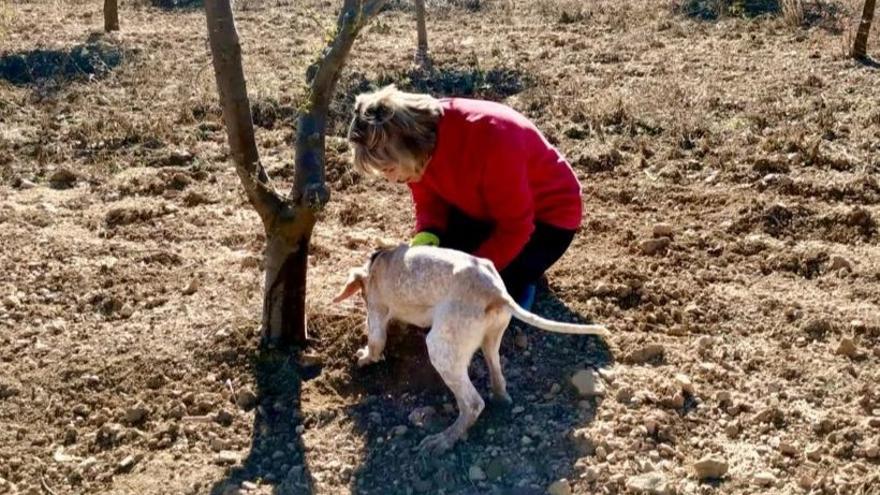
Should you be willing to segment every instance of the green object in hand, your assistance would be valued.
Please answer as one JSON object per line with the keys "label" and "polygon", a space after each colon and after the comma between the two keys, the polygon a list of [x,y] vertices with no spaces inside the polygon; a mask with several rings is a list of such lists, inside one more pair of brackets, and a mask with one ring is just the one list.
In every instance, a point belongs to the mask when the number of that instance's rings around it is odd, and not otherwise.
{"label": "green object in hand", "polygon": [[430,232],[424,231],[418,233],[411,239],[410,244],[411,247],[420,246],[440,246],[440,240],[438,236]]}

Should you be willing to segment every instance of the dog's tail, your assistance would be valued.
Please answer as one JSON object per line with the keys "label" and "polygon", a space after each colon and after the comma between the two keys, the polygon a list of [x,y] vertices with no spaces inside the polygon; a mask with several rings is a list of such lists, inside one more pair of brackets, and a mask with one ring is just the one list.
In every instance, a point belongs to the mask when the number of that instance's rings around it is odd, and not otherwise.
{"label": "dog's tail", "polygon": [[568,323],[549,320],[528,311],[523,308],[510,296],[506,295],[504,302],[514,316],[518,319],[533,326],[550,332],[570,334],[607,336],[609,332],[605,326],[592,324],[592,325]]}

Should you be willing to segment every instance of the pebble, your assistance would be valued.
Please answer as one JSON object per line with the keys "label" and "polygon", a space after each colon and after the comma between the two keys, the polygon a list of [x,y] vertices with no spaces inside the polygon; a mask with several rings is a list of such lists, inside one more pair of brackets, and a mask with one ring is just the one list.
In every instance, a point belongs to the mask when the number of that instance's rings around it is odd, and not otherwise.
{"label": "pebble", "polygon": [[58,189],[68,188],[74,185],[77,180],[77,175],[71,171],[65,168],[59,168],[52,173],[49,178],[49,182],[53,188]]}
{"label": "pebble", "polygon": [[605,392],[605,387],[594,370],[580,370],[572,376],[571,381],[581,397],[589,397],[604,396]]}
{"label": "pebble", "polygon": [[126,423],[132,425],[136,425],[144,422],[149,412],[146,407],[143,403],[138,403],[138,404],[126,410],[124,418]]}
{"label": "pebble", "polygon": [[547,491],[548,495],[572,495],[572,490],[569,481],[566,479],[561,479],[554,482],[547,487]]}
{"label": "pebble", "polygon": [[235,399],[236,405],[244,410],[249,410],[256,406],[258,399],[255,393],[249,388],[246,387],[239,390],[236,394]]}
{"label": "pebble", "polygon": [[241,488],[248,491],[253,491],[258,489],[258,485],[252,482],[248,481],[245,481],[241,483]]}
{"label": "pebble", "polygon": [[634,364],[642,364],[657,359],[662,359],[665,353],[665,347],[660,344],[654,343],[645,345],[627,354],[624,358],[625,361]]}
{"label": "pebble", "polygon": [[672,237],[673,231],[673,226],[667,223],[658,223],[653,226],[652,232],[654,237]]}
{"label": "pebble", "polygon": [[798,485],[804,490],[811,490],[814,484],[814,479],[812,475],[808,473],[804,473],[798,480]]}
{"label": "pebble", "polygon": [[835,255],[830,258],[830,271],[837,271],[843,269],[848,271],[852,271],[853,269],[852,263],[844,257],[839,255]]}
{"label": "pebble", "polygon": [[669,483],[663,474],[655,472],[649,472],[649,473],[633,476],[627,479],[626,484],[626,488],[633,493],[652,495],[668,495],[670,491]]}
{"label": "pebble", "polygon": [[241,460],[241,456],[239,452],[226,450],[218,453],[214,458],[214,462],[219,465],[233,465],[239,463]]}
{"label": "pebble", "polygon": [[514,340],[516,346],[522,349],[528,349],[528,338],[522,331],[516,333]]}
{"label": "pebble", "polygon": [[768,472],[759,472],[754,475],[752,479],[755,484],[759,486],[765,487],[774,486],[777,482],[777,478],[772,473]]}
{"label": "pebble", "polygon": [[639,244],[639,248],[645,255],[652,255],[660,252],[666,249],[671,243],[671,238],[667,237],[658,237],[656,238],[643,240]]}
{"label": "pebble", "polygon": [[117,472],[127,472],[131,471],[140,459],[141,456],[129,455],[120,461],[117,465]]}
{"label": "pebble", "polygon": [[406,434],[408,430],[407,426],[403,425],[398,425],[392,429],[392,434],[395,436],[402,436]]}
{"label": "pebble", "polygon": [[715,479],[723,477],[727,473],[728,465],[723,459],[715,456],[706,456],[693,464],[694,473],[699,480],[710,479]]}
{"label": "pebble", "polygon": [[487,477],[483,469],[476,465],[474,465],[469,468],[468,476],[471,481],[481,481],[486,480]]}
{"label": "pebble", "polygon": [[695,395],[695,388],[691,379],[687,375],[683,374],[675,374],[675,380],[683,392],[691,395]]}
{"label": "pebble", "polygon": [[[414,426],[423,428],[428,423],[435,418],[437,413],[436,409],[430,406],[415,408],[408,416],[409,422]],[[381,414],[380,419],[381,421]]]}
{"label": "pebble", "polygon": [[811,446],[806,449],[805,454],[808,459],[812,461],[820,461],[822,457],[822,445],[816,444]]}
{"label": "pebble", "polygon": [[842,355],[851,358],[856,358],[858,355],[858,350],[856,345],[853,339],[848,337],[843,337],[835,351],[836,355]]}

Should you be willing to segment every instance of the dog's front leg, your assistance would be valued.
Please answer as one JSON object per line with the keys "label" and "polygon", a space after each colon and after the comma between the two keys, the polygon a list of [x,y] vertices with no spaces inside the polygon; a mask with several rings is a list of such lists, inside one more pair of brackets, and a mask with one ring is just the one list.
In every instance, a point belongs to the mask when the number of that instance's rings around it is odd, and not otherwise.
{"label": "dog's front leg", "polygon": [[358,350],[356,354],[358,366],[362,367],[381,360],[387,338],[387,333],[388,313],[387,309],[377,308],[370,308],[368,311],[367,323],[368,331],[368,341],[367,346]]}

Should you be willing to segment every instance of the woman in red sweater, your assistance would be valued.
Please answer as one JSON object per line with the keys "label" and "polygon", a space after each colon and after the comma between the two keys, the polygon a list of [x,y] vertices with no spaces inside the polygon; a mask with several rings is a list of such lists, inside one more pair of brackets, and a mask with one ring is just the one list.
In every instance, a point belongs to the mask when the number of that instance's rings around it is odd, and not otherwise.
{"label": "woman in red sweater", "polygon": [[436,99],[428,95],[401,92],[392,85],[374,92],[358,96],[349,133],[354,152],[354,166],[363,172],[378,174],[393,182],[404,182],[410,187],[415,207],[416,227],[411,245],[436,245],[464,251],[491,260],[499,271],[510,293],[524,307],[530,307],[534,299],[536,282],[548,268],[560,258],[572,241],[582,219],[581,187],[569,164],[526,117],[504,105],[492,102],[459,98]]}

